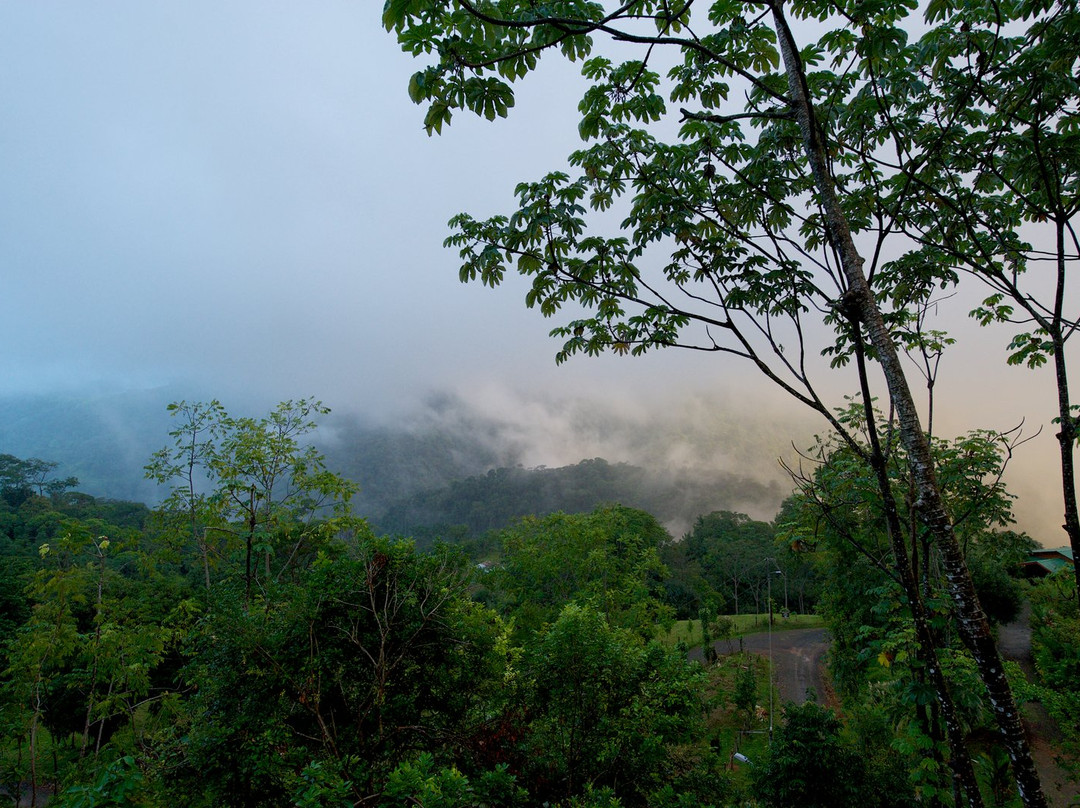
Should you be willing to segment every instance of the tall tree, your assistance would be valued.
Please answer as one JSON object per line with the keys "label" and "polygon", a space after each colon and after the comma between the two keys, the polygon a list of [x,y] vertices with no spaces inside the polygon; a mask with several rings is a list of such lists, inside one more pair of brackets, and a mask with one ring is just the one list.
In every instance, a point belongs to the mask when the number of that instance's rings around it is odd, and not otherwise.
{"label": "tall tree", "polygon": [[37,458],[21,459],[9,454],[0,454],[0,491],[11,493],[21,492],[26,493],[36,490],[37,496],[58,495],[70,488],[76,487],[80,483],[76,477],[56,478],[52,473],[59,467],[58,463]]}
{"label": "tall tree", "polygon": [[684,538],[685,552],[699,564],[706,577],[717,591],[729,591],[735,615],[740,614],[740,594],[756,594],[760,587],[754,587],[755,583],[773,573],[777,566],[773,550],[774,531],[771,524],[753,520],[744,514],[727,511],[719,511],[699,516],[691,530]]}
{"label": "tall tree", "polygon": [[[826,578],[824,609],[834,641],[832,666],[840,689],[851,693],[864,683],[868,643],[884,644],[890,625],[903,620],[902,634],[911,642],[909,665],[915,688],[932,688],[952,697],[935,705],[915,704],[917,721],[929,738],[944,738],[943,731],[952,734],[952,767],[967,745],[958,705],[970,700],[944,674],[955,635],[942,630],[944,585],[938,548],[930,542],[918,523],[907,462],[897,436],[884,421],[871,430],[862,407],[851,407],[844,419],[866,436],[878,435],[872,470],[840,439],[819,443],[813,452],[814,472],[799,477],[799,492],[786,504],[781,532],[787,540],[815,547]],[[934,452],[944,497],[967,558],[976,560],[982,583],[995,595],[994,556],[1009,556],[1008,547],[1016,541],[1009,533],[1003,543],[997,531],[1011,523],[1011,497],[1002,484],[1003,470],[1013,448],[1008,437],[977,431],[954,441],[934,440]],[[892,501],[882,502],[879,469],[884,471]],[[975,778],[966,754],[957,776]],[[886,613],[881,603],[894,603]],[[1010,582],[1005,575],[1004,588],[1008,593]]]}
{"label": "tall tree", "polygon": [[469,736],[487,716],[476,706],[494,681],[500,681],[499,659],[492,655],[497,625],[487,611],[470,600],[468,590],[474,571],[462,556],[443,546],[428,554],[417,553],[410,542],[377,539],[361,527],[353,541],[337,545],[318,557],[295,579],[268,586],[264,608],[248,609],[240,585],[214,587],[215,608],[188,640],[192,655],[184,675],[195,688],[187,704],[190,730],[176,737],[168,754],[179,762],[170,785],[184,804],[254,806],[293,804],[288,797],[303,766],[314,759],[339,770],[350,783],[348,804],[372,805],[390,769],[422,750],[438,751]]}
{"label": "tall tree", "polygon": [[[675,346],[744,357],[777,384],[845,432],[810,381],[810,323],[823,318],[851,345],[837,359],[844,363],[854,350],[877,361],[906,453],[920,522],[939,549],[959,630],[977,663],[1012,761],[1020,793],[1028,806],[1046,805],[1001,661],[977,598],[939,486],[930,448],[901,359],[895,326],[908,319],[877,296],[870,283],[892,224],[874,218],[875,175],[835,137],[835,117],[875,66],[902,58],[910,5],[812,1],[755,3],[718,0],[704,8],[658,0],[635,0],[610,7],[580,0],[539,7],[529,1],[389,0],[383,18],[407,51],[434,62],[409,83],[413,99],[428,104],[427,131],[439,132],[458,108],[494,119],[514,104],[511,83],[529,73],[545,53],[558,52],[573,60],[590,56],[597,40],[609,41],[620,58],[636,47],[635,57],[619,63],[600,55],[585,60],[582,72],[590,83],[581,104],[580,134],[592,144],[569,158],[579,177],[560,172],[517,186],[518,211],[484,221],[458,215],[448,243],[460,249],[462,279],[497,286],[510,268],[533,279],[525,302],[551,317],[569,306],[572,318],[552,331],[565,340],[558,361],[577,353],[641,354],[653,348]],[[601,212],[628,195],[622,235],[607,237],[608,228],[589,229],[583,202]],[[811,17],[827,24],[818,40],[799,48],[791,20]],[[678,54],[665,82],[654,66],[662,49]],[[666,142],[674,128],[669,104],[680,109],[676,141]],[[840,59],[842,71],[820,67],[827,54]],[[859,362],[864,399],[870,400],[864,361]],[[869,265],[855,238],[873,249]]]}
{"label": "tall tree", "polygon": [[684,653],[664,648],[654,641],[645,646],[631,632],[611,626],[601,613],[591,608],[571,602],[525,651],[522,667],[530,683],[526,699],[531,720],[524,740],[534,778],[547,793],[536,794],[552,801],[571,799],[590,786],[613,788],[625,805],[658,804],[650,797],[667,783],[686,788],[687,804],[710,804],[731,796],[726,778],[711,771],[710,794],[693,793],[680,779],[694,780],[686,776],[692,768],[706,768],[709,755],[698,746],[704,735],[704,672],[698,664],[688,662]]}
{"label": "tall tree", "polygon": [[198,549],[203,569],[205,587],[209,589],[211,584],[210,565],[210,547],[206,535],[207,525],[200,525],[200,518],[206,511],[206,494],[200,489],[210,472],[210,464],[215,448],[215,443],[225,411],[217,399],[206,402],[192,402],[182,401],[170,403],[167,408],[171,416],[181,418],[180,426],[168,433],[173,439],[173,446],[163,448],[153,455],[150,463],[144,467],[146,477],[160,484],[172,484],[168,496],[162,504],[162,512],[187,519],[191,541]]}
{"label": "tall tree", "polygon": [[630,629],[646,637],[652,635],[658,622],[668,616],[669,609],[657,598],[665,572],[657,548],[671,537],[648,513],[620,506],[598,508],[589,514],[553,514],[542,518],[528,517],[501,533],[502,564],[493,574],[495,587],[502,597],[505,609],[515,616],[518,626],[528,631],[538,631],[544,624],[553,622],[569,601],[590,602],[614,626]]}
{"label": "tall tree", "polygon": [[939,24],[921,40],[904,47],[904,56],[869,72],[859,100],[839,124],[842,139],[859,144],[869,172],[879,175],[876,214],[891,221],[920,246],[885,268],[886,287],[914,302],[927,302],[938,287],[954,283],[960,270],[986,284],[990,293],[972,313],[984,326],[997,321],[1013,325],[1017,331],[1008,347],[1008,363],[1052,367],[1056,389],[1057,428],[1065,530],[1075,554],[1080,554],[1080,515],[1077,503],[1075,460],[1079,408],[1070,393],[1066,347],[1077,327],[1080,312],[1067,293],[1068,277],[1080,261],[1080,241],[1076,229],[1080,206],[1080,88],[1076,68],[1080,55],[1080,12],[1074,2],[1024,2],[998,4],[928,5],[928,19]]}
{"label": "tall tree", "polygon": [[250,601],[253,585],[259,578],[256,555],[261,553],[263,581],[272,576],[272,556],[279,551],[285,555],[277,574],[288,570],[330,517],[348,518],[348,505],[356,486],[328,469],[322,455],[314,447],[301,445],[301,439],[315,429],[317,417],[330,411],[314,398],[282,402],[264,418],[231,417],[217,401],[191,404],[180,402],[170,406],[170,411],[185,420],[173,433],[174,445],[157,452],[146,469],[147,476],[161,483],[176,481],[163,509],[185,519],[201,555],[205,582],[210,584],[210,535],[225,536],[227,545],[239,543],[243,551],[246,595]]}

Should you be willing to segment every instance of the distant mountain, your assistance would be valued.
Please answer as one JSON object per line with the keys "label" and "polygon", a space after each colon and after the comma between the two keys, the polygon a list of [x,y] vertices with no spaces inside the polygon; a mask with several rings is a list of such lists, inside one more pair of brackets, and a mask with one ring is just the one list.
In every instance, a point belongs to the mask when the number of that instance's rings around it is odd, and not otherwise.
{"label": "distant mountain", "polygon": [[329,468],[359,484],[360,489],[353,502],[356,509],[364,515],[380,517],[401,502],[415,496],[439,490],[456,480],[482,474],[495,467],[516,464],[519,458],[515,452],[495,448],[480,436],[489,432],[482,429],[457,429],[403,424],[398,427],[366,423],[353,416],[334,415],[317,437],[319,449],[324,453]]}
{"label": "distant mountain", "polygon": [[20,395],[0,398],[0,452],[23,458],[35,457],[59,464],[57,476],[77,476],[80,490],[99,497],[153,503],[159,498],[156,485],[143,478],[143,468],[152,452],[164,445],[170,425],[165,406],[170,399],[166,390],[114,393],[88,392],[82,394]]}
{"label": "distant mountain", "polygon": [[624,463],[613,463],[597,458],[560,468],[500,468],[399,499],[384,510],[370,514],[376,528],[384,532],[408,535],[436,526],[465,526],[472,535],[503,527],[523,515],[544,515],[558,511],[573,513],[587,512],[604,503],[617,503],[648,511],[678,536],[695,516],[717,510],[726,510],[754,505],[756,510],[772,509],[785,493],[780,487],[718,471],[708,478],[672,475],[662,470],[652,471]]}
{"label": "distant mountain", "polygon": [[[742,511],[763,519],[771,518],[790,487],[776,472],[777,436],[762,419],[741,418],[718,407],[690,400],[690,411],[641,412],[628,417],[581,402],[520,402],[499,412],[449,394],[420,402],[396,421],[378,422],[347,413],[333,412],[313,437],[331,469],[359,483],[356,510],[386,532],[407,534],[421,527],[460,525],[475,533],[502,526],[522,514],[590,510],[598,504],[616,502],[650,511],[677,535],[686,529],[697,515],[721,509]],[[79,477],[79,489],[98,497],[157,503],[163,491],[142,476],[151,454],[169,443],[168,431],[175,426],[166,409],[168,402],[198,396],[164,387],[140,391],[108,391],[0,397],[0,453],[58,462],[57,475]],[[232,410],[233,415],[262,415],[265,410]]]}

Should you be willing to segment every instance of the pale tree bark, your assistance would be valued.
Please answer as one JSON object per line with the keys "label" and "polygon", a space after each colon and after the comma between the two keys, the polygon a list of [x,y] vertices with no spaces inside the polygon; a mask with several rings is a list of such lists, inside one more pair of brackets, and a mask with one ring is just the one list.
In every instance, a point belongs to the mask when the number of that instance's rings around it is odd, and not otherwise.
{"label": "pale tree bark", "polygon": [[[886,459],[877,431],[873,401],[870,391],[861,327],[858,321],[852,321],[852,328],[870,448],[869,460],[880,492],[888,536],[894,559],[894,568],[908,601],[915,630],[917,654],[934,689],[946,731],[951,754],[949,764],[954,773],[954,782],[964,791],[969,808],[982,808],[983,802],[961,724],[938,658],[936,646],[921,594],[916,569],[908,555],[904,532],[888,472]],[[917,548],[913,555],[917,560]]]}
{"label": "pale tree bark", "polygon": [[1044,808],[1047,804],[1020,721],[1020,717],[987,619],[981,608],[938,486],[930,448],[896,346],[864,273],[864,261],[855,244],[832,177],[820,127],[808,91],[804,67],[780,3],[772,3],[772,9],[791,98],[792,110],[802,132],[804,145],[831,245],[840,258],[841,270],[848,287],[840,305],[863,324],[879,361],[897,419],[900,437],[906,451],[916,495],[915,505],[923,524],[935,541],[944,567],[947,588],[953,603],[959,635],[972,655],[988,695],[995,719],[1011,760],[1018,792],[1026,808]]}

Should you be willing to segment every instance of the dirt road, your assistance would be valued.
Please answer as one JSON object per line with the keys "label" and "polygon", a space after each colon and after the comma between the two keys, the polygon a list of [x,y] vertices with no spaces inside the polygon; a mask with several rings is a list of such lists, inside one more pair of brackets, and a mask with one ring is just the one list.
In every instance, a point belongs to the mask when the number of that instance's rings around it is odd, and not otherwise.
{"label": "dirt road", "polygon": [[[1061,740],[1061,734],[1054,722],[1040,703],[1032,702],[1021,706],[1023,724],[1029,738],[1033,760],[1052,808],[1063,808],[1074,805],[1080,794],[1077,784],[1069,780],[1067,771],[1056,762],[1057,750]],[[1025,603],[1020,616],[1015,622],[1001,626],[999,630],[999,650],[1003,657],[1018,662],[1030,681],[1036,681],[1031,642],[1030,605]]]}

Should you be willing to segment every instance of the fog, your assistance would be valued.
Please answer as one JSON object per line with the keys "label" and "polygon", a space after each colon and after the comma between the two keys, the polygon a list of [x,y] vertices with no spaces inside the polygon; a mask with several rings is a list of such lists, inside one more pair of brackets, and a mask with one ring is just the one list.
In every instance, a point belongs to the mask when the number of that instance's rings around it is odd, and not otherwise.
{"label": "fog", "polygon": [[[62,393],[80,399],[167,390],[174,398],[221,398],[236,411],[265,409],[276,400],[312,395],[365,424],[406,429],[461,429],[481,423],[498,462],[556,466],[595,456],[664,469],[738,471],[783,496],[785,481],[776,459],[824,428],[746,368],[717,357],[662,352],[642,358],[581,359],[556,368],[549,322],[523,306],[524,284],[514,279],[496,291],[458,284],[456,256],[442,247],[448,218],[463,209],[484,216],[506,208],[515,183],[560,166],[577,144],[574,114],[581,84],[572,69],[552,64],[521,88],[511,119],[492,124],[459,115],[443,137],[427,138],[405,88],[415,65],[380,27],[380,5],[338,1],[311,3],[55,2],[0,4],[0,101],[6,113],[0,136],[0,273],[0,367],[6,394]],[[979,332],[964,316],[972,298],[944,302],[938,323],[960,339],[944,360],[937,392],[937,434],[956,434],[975,427],[1045,429],[1015,458],[1009,478],[1023,526],[1049,545],[1061,544],[1049,373],[1004,367],[1005,330]],[[829,375],[826,391],[837,405],[856,388],[848,372]],[[41,454],[9,422],[0,450]],[[122,418],[107,432],[137,456],[148,439],[125,437]],[[765,518],[767,502],[750,508]]]}

